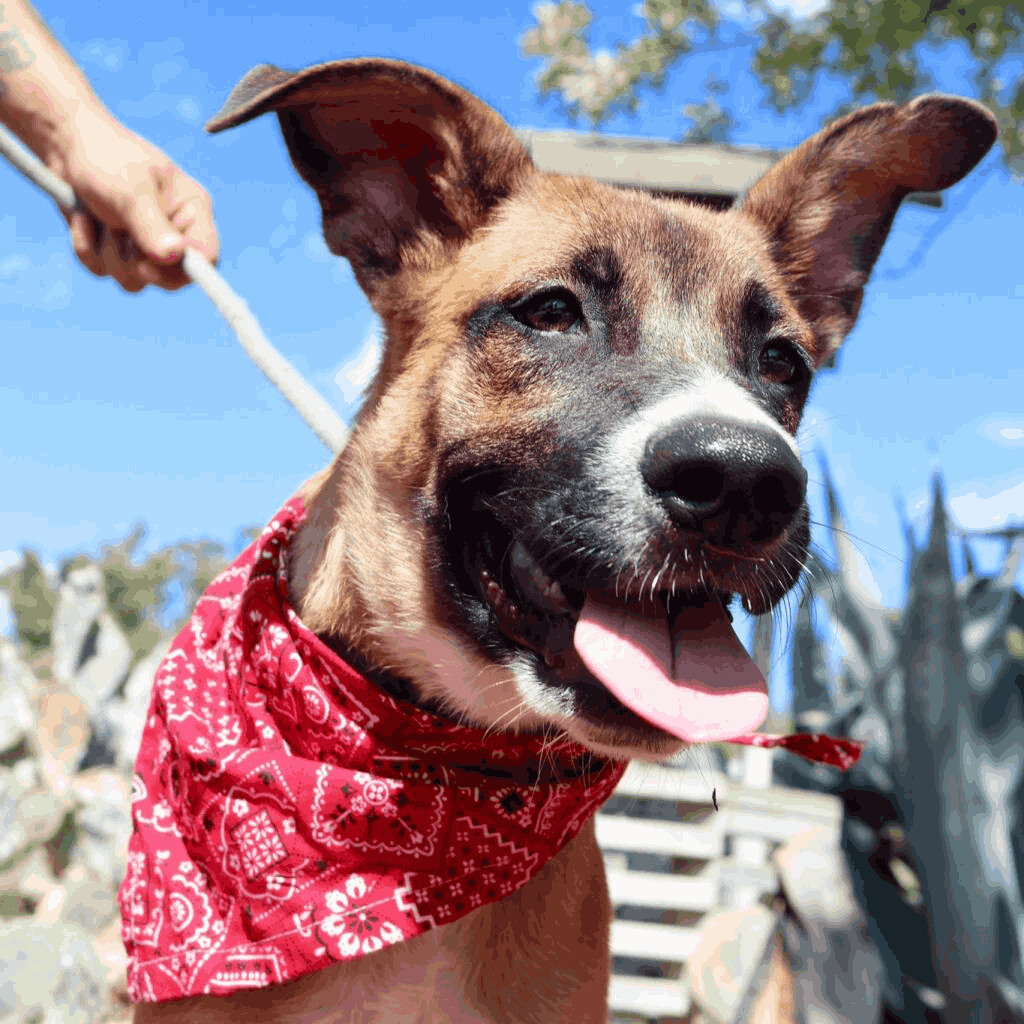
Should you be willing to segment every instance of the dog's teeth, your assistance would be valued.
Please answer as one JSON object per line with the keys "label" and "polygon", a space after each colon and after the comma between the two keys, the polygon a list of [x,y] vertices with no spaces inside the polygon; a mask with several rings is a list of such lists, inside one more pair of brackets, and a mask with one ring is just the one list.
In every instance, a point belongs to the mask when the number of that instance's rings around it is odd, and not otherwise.
{"label": "dog's teeth", "polygon": [[498,614],[507,619],[513,627],[518,624],[522,616],[521,611],[508,597],[497,582],[489,578],[485,584],[487,597]]}
{"label": "dog's teeth", "polygon": [[565,596],[559,583],[552,579],[550,583],[544,590],[544,595],[547,599],[550,605],[560,611],[568,611],[570,606]]}
{"label": "dog's teeth", "polygon": [[547,575],[521,542],[516,539],[510,550],[509,557],[512,570],[516,580],[524,593],[532,602],[549,611],[561,613],[569,610],[569,606],[559,583]]}

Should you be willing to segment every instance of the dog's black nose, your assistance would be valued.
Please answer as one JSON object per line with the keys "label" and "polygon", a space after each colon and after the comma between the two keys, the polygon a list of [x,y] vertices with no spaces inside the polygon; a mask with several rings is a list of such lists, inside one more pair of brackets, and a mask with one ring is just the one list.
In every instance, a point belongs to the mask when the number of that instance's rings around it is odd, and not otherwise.
{"label": "dog's black nose", "polygon": [[804,502],[807,474],[794,449],[778,431],[741,421],[703,417],[675,423],[670,429],[648,441],[640,468],[644,479],[679,527],[703,534],[709,541],[727,547],[767,544],[779,536],[790,523]]}

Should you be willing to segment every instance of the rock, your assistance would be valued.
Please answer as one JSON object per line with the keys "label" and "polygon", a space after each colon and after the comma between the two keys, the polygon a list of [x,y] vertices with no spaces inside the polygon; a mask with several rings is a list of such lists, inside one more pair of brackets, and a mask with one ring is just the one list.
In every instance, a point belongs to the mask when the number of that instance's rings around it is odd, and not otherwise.
{"label": "rock", "polygon": [[34,675],[21,659],[14,644],[5,638],[0,637],[0,752],[11,750],[27,735],[33,730],[35,722],[30,703],[30,697],[38,686]]}
{"label": "rock", "polygon": [[122,683],[132,661],[132,649],[125,635],[107,609],[102,573],[96,565],[88,565],[72,570],[59,589],[52,630],[54,660],[53,669],[55,677],[81,699],[89,715],[94,714],[100,706]]}
{"label": "rock", "polygon": [[774,853],[774,860],[786,899],[804,930],[813,938],[825,929],[855,927],[864,917],[856,901],[843,852],[835,843],[835,835],[832,829],[819,826],[806,829]]}
{"label": "rock", "polygon": [[68,807],[67,802],[49,789],[35,788],[32,773],[0,767],[0,862],[16,861],[12,867],[35,846],[54,835],[61,823]]}
{"label": "rock", "polygon": [[67,792],[72,777],[88,744],[90,731],[87,712],[81,699],[69,691],[56,687],[51,687],[38,695],[36,708],[37,732],[33,740],[39,755],[40,767],[45,778],[55,793],[62,795]]}
{"label": "rock", "polygon": [[93,944],[99,959],[106,971],[105,979],[115,999],[120,999],[125,1003],[129,1002],[126,979],[127,955],[123,944],[120,915],[117,915],[108,922],[104,928],[94,935]]}
{"label": "rock", "polygon": [[101,569],[95,565],[87,565],[72,570],[64,583],[60,585],[52,626],[53,670],[56,677],[63,681],[72,677],[77,671],[86,652],[87,640],[94,624],[107,609]]}
{"label": "rock", "polygon": [[37,922],[44,923],[64,922],[75,925],[91,936],[101,931],[118,912],[115,894],[110,885],[109,879],[96,876],[81,865],[75,864],[62,875],[59,884],[53,886],[39,902],[34,918]]}
{"label": "rock", "polygon": [[149,706],[155,673],[169,646],[168,641],[159,644],[134,667],[124,688],[123,697],[109,701],[101,711],[109,723],[115,752],[115,765],[131,773],[138,752]]}
{"label": "rock", "polygon": [[24,856],[12,864],[6,871],[0,872],[0,893],[40,898],[56,883],[49,858],[42,847],[37,846]]}
{"label": "rock", "polygon": [[865,917],[855,897],[843,852],[835,844],[831,829],[809,828],[774,854],[783,890],[795,917],[785,925],[785,946],[796,978],[795,999],[798,1018],[828,1024],[876,1024],[882,1018],[883,962],[877,949],[867,933]]}
{"label": "rock", "polygon": [[103,879],[112,889],[116,889],[124,875],[127,844],[131,833],[130,782],[123,774],[112,768],[93,768],[78,774],[73,782],[72,796],[78,803],[76,821],[79,831],[71,856],[71,863],[83,867],[90,876]]}
{"label": "rock", "polygon": [[737,909],[725,910],[709,916],[702,925],[701,936],[687,963],[686,969],[693,1001],[713,1024],[742,1024],[747,1019],[745,1013],[755,995],[758,978],[772,953],[772,938],[779,926],[779,916],[759,904]]}
{"label": "rock", "polygon": [[0,1020],[18,1022],[41,1018],[55,1024],[99,1024],[106,1004],[106,972],[88,936],[78,927],[64,923],[44,924],[28,919],[18,919],[0,926]]}

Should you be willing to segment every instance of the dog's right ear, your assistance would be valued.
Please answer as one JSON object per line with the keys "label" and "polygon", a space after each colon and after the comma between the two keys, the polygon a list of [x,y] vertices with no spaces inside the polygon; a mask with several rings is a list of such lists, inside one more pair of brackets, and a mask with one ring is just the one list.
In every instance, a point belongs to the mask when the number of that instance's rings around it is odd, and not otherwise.
{"label": "dog's right ear", "polygon": [[835,354],[856,319],[867,282],[902,200],[913,191],[935,191],[948,188],[972,170],[996,141],[998,127],[994,116],[978,103],[953,96],[929,94],[902,105],[879,103],[845,116],[792,151],[751,188],[738,209],[765,229],[774,257],[794,300],[816,335],[815,360],[820,366]]}
{"label": "dog's right ear", "polygon": [[359,59],[332,62],[291,73],[267,64],[252,69],[235,87],[221,111],[206,124],[214,133],[245,122],[268,111],[276,111],[293,164],[320,199],[325,240],[333,253],[349,258],[361,287],[373,299],[383,284],[399,270],[408,247],[432,241],[463,240],[486,219],[493,206],[517,188],[534,170],[529,156],[500,115],[472,95],[433,73],[393,60]]}

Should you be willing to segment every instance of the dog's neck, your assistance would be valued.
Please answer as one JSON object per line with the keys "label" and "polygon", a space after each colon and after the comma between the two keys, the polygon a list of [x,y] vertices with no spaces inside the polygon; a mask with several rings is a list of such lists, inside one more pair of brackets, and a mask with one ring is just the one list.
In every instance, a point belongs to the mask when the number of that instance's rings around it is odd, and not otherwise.
{"label": "dog's neck", "polygon": [[374,660],[360,642],[366,613],[348,567],[352,552],[346,538],[352,537],[353,512],[346,483],[349,461],[347,450],[337,457],[332,464],[308,480],[296,493],[306,508],[306,515],[290,545],[286,561],[289,601],[306,625],[337,650],[346,646],[359,652],[366,661]]}
{"label": "dog's neck", "polygon": [[422,697],[410,679],[383,667],[366,625],[370,616],[353,578],[346,578],[344,537],[355,514],[346,501],[346,459],[342,455],[332,464],[306,482],[298,493],[308,511],[292,542],[286,561],[289,601],[305,623],[317,633],[321,640],[355,669],[393,698],[410,702],[441,717],[450,717],[440,703]]}

